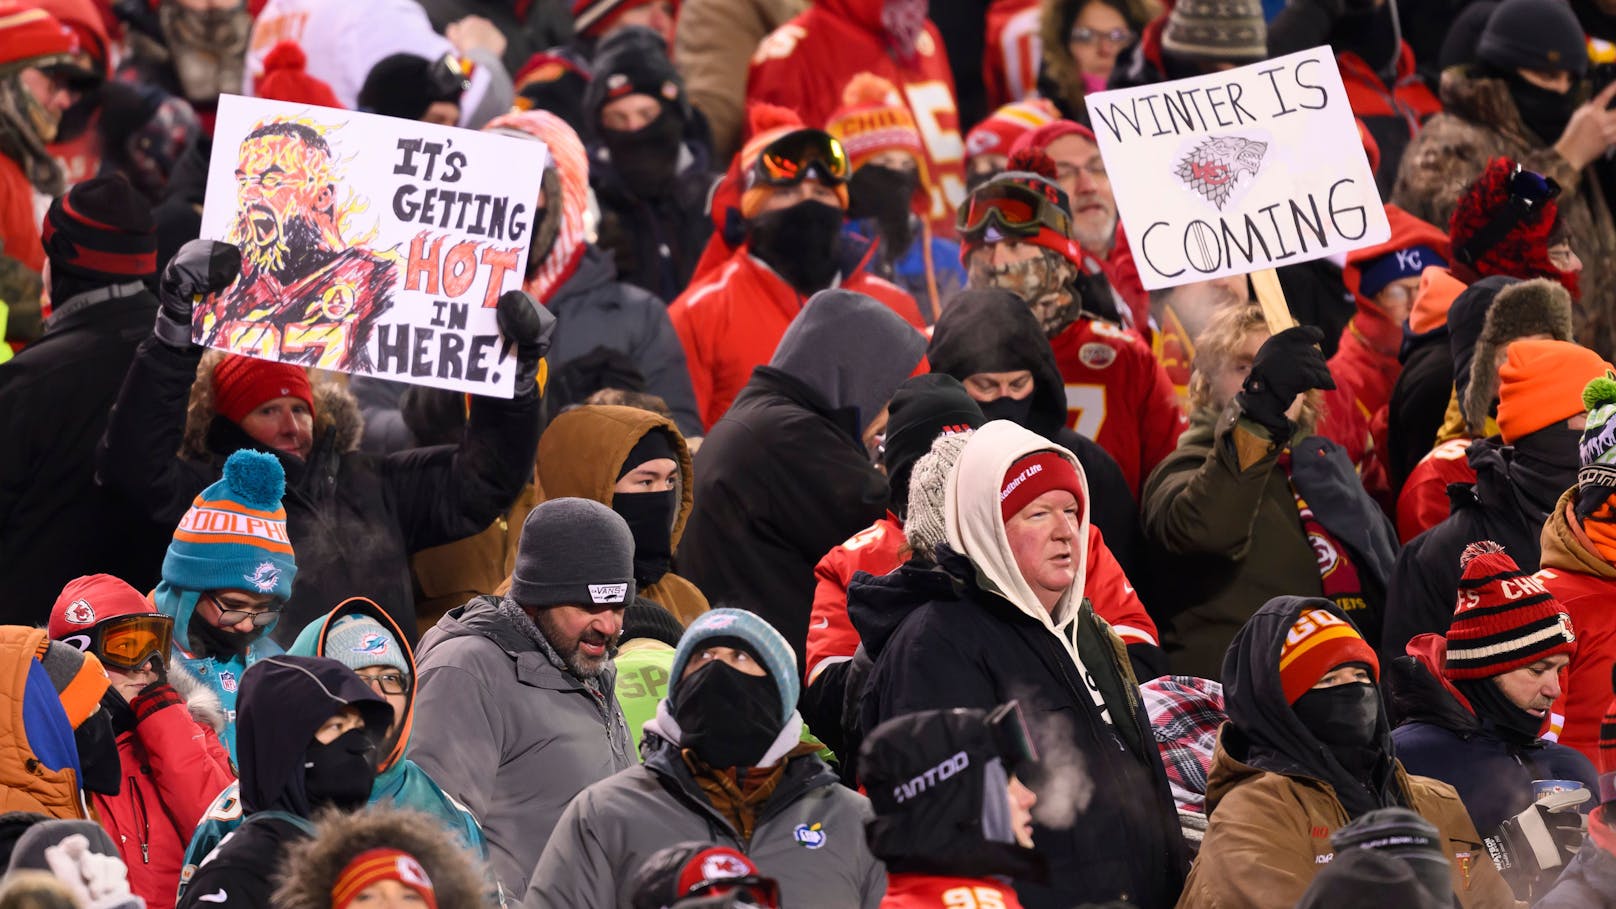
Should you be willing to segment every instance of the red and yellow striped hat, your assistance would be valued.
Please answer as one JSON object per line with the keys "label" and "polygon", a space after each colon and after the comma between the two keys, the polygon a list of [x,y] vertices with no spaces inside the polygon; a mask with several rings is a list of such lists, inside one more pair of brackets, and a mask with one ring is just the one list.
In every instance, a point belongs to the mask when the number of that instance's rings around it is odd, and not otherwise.
{"label": "red and yellow striped hat", "polygon": [[414,857],[401,850],[383,847],[364,851],[351,860],[339,875],[332,889],[331,909],[346,909],[359,894],[376,883],[394,881],[412,890],[422,898],[428,909],[437,909],[434,887],[424,868]]}
{"label": "red and yellow striped hat", "polygon": [[1288,632],[1280,653],[1279,673],[1284,694],[1288,703],[1293,704],[1309,690],[1328,672],[1341,665],[1354,662],[1367,664],[1378,683],[1379,665],[1376,654],[1349,620],[1323,608],[1309,608],[1302,611]]}

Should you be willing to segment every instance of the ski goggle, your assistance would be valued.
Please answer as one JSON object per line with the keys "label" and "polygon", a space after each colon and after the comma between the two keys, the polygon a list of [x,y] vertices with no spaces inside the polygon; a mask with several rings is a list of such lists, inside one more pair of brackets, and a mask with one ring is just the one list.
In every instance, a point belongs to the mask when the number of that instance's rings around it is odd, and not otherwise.
{"label": "ski goggle", "polygon": [[121,670],[134,671],[144,668],[154,659],[165,660],[171,647],[173,627],[173,618],[157,613],[120,616],[105,620],[86,631],[66,637],[62,641],[86,652],[94,653],[105,665]]}
{"label": "ski goggle", "polygon": [[1001,182],[984,186],[975,191],[960,208],[956,220],[956,226],[960,235],[971,242],[979,242],[989,226],[997,227],[1000,233],[1012,236],[1026,236],[1036,234],[1040,229],[1047,228],[1063,236],[1070,236],[1070,215],[1058,204],[1032,189],[1015,183]]}
{"label": "ski goggle", "polygon": [[790,133],[765,146],[748,175],[748,188],[760,185],[779,187],[795,186],[810,176],[831,187],[839,186],[848,179],[850,167],[845,150],[837,139],[824,131],[813,129],[802,129]]}

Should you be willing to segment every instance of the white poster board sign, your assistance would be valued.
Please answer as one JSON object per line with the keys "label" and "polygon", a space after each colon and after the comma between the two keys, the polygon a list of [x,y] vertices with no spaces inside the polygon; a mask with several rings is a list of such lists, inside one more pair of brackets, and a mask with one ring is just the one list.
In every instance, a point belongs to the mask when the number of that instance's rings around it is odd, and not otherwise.
{"label": "white poster board sign", "polygon": [[1088,95],[1085,100],[1143,286],[1149,290],[1302,262],[1384,242],[1391,232],[1332,51],[1321,47],[1214,74]]}
{"label": "white poster board sign", "polygon": [[199,344],[266,359],[507,398],[515,387],[514,353],[496,329],[496,300],[522,283],[547,151],[539,142],[351,111],[225,95],[219,105],[200,236],[234,244],[242,250],[242,274],[228,289],[201,302],[194,312],[193,337]]}

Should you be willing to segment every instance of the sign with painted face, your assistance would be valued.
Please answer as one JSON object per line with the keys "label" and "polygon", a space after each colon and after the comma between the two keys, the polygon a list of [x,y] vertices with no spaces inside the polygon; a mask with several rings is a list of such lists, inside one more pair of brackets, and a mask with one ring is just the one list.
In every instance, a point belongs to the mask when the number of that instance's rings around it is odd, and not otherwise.
{"label": "sign with painted face", "polygon": [[536,141],[369,114],[226,95],[220,101],[200,236],[236,245],[242,252],[241,276],[225,290],[199,302],[193,315],[193,338],[198,344],[265,359],[487,395],[511,397],[515,379],[514,351],[496,329],[496,302],[502,293],[522,287],[547,151]]}
{"label": "sign with painted face", "polygon": [[1135,88],[1089,94],[1085,99],[1143,287],[1152,290],[1323,258],[1386,241],[1390,229],[1331,48],[1321,47],[1218,73]]}

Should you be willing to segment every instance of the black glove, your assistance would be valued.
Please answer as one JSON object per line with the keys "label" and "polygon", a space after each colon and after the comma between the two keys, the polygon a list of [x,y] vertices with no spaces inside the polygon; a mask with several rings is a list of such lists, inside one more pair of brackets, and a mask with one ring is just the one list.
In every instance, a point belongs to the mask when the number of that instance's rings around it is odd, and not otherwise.
{"label": "black glove", "polygon": [[160,281],[158,294],[160,307],[154,333],[159,340],[177,349],[189,349],[192,345],[192,310],[198,298],[214,294],[228,287],[240,273],[240,251],[233,245],[210,240],[198,239],[185,243],[165,268]]}
{"label": "black glove", "polygon": [[115,734],[119,735],[134,729],[138,721],[134,712],[118,690],[114,687],[109,687],[101,699],[101,706],[108,713]]}
{"label": "black glove", "polygon": [[502,294],[496,304],[497,324],[502,335],[515,345],[517,364],[516,394],[523,394],[536,379],[541,361],[548,350],[555,323],[555,317],[523,290],[513,290]]}
{"label": "black glove", "polygon": [[1324,336],[1318,328],[1310,326],[1295,326],[1270,337],[1259,349],[1236,400],[1243,414],[1268,431],[1273,442],[1283,442],[1289,439],[1293,427],[1286,413],[1300,393],[1315,389],[1332,389],[1336,386],[1323,353],[1317,346]]}
{"label": "black glove", "polygon": [[1494,863],[1506,877],[1517,877],[1529,880],[1542,872],[1559,868],[1576,855],[1582,845],[1586,828],[1586,818],[1577,811],[1577,806],[1591,798],[1589,790],[1581,788],[1547,794],[1519,814],[1503,822],[1496,831],[1484,837],[1484,842]]}

